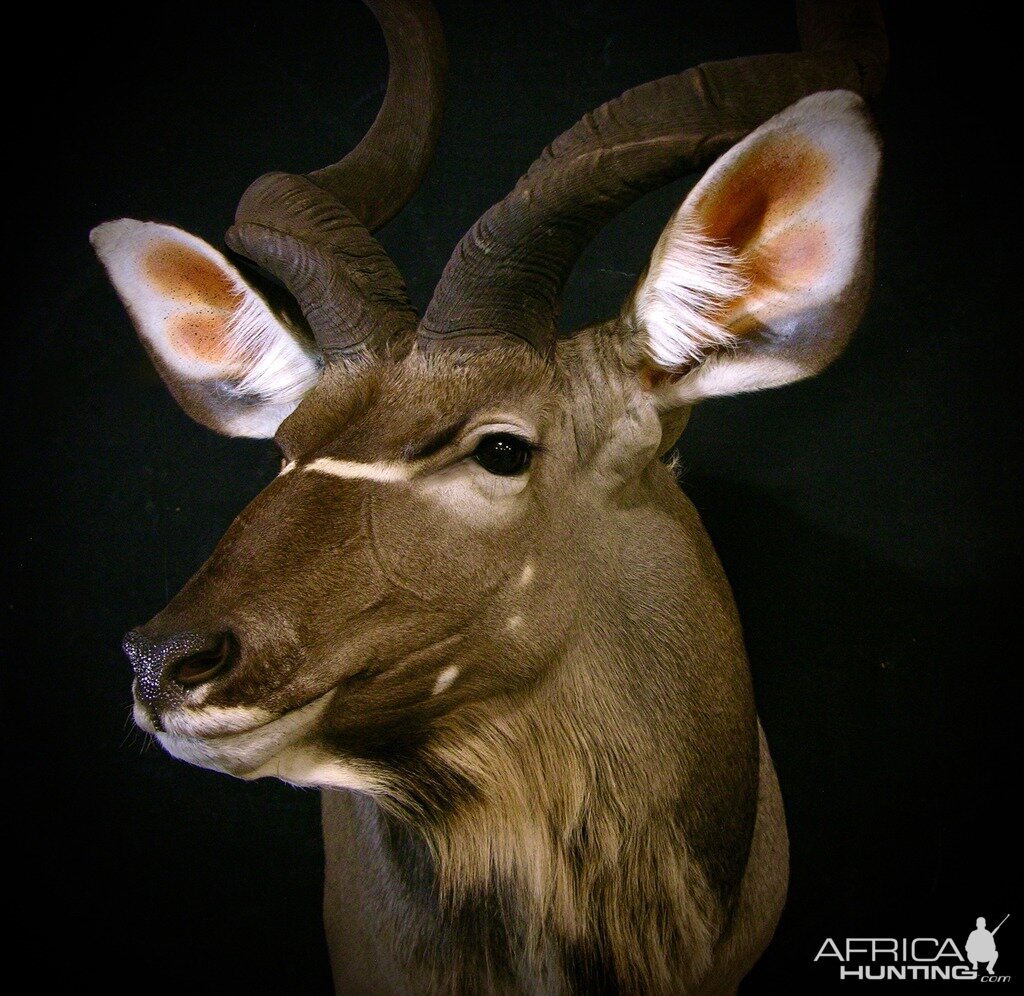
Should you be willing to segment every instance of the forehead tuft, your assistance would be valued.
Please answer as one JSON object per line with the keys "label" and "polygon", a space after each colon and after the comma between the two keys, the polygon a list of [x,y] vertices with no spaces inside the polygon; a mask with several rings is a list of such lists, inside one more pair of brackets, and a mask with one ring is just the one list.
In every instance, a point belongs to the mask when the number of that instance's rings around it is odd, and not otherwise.
{"label": "forehead tuft", "polygon": [[427,356],[415,351],[399,362],[382,362],[355,370],[329,365],[319,383],[280,428],[277,441],[290,453],[304,456],[337,450],[349,459],[368,460],[403,457],[411,445],[426,441],[476,413],[498,412],[518,413],[538,421],[543,418],[553,393],[554,375],[549,365],[528,347],[512,344],[477,353],[435,352]]}

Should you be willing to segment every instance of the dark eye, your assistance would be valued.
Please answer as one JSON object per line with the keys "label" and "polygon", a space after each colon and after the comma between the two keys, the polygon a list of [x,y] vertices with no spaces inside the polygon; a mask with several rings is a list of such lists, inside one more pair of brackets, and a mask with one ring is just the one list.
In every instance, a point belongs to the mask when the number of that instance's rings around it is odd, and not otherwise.
{"label": "dark eye", "polygon": [[485,437],[479,444],[471,457],[490,473],[501,476],[512,476],[525,472],[531,461],[533,448],[527,440],[509,433],[496,433]]}

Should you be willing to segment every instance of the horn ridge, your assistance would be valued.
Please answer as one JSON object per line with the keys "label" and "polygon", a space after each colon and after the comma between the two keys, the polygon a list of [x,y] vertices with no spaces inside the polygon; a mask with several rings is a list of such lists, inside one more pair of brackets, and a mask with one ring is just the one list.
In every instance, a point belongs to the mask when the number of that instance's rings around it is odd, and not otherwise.
{"label": "horn ridge", "polygon": [[419,186],[432,158],[440,129],[447,58],[440,21],[429,0],[365,0],[384,33],[389,59],[388,84],[380,111],[361,142],[338,162],[304,175],[269,173],[254,181],[240,199],[234,224],[226,234],[227,245],[280,279],[297,300],[325,358],[380,353],[405,337],[411,342],[418,317],[409,302],[403,277],[371,233],[396,215]]}

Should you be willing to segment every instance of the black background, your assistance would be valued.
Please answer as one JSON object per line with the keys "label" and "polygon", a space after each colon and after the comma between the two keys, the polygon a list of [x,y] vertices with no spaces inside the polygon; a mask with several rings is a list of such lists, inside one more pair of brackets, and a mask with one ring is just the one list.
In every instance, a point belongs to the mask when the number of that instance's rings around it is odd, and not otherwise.
{"label": "black background", "polygon": [[[23,67],[8,84],[6,363],[9,579],[3,697],[9,835],[7,906],[15,915],[13,959],[46,987],[98,981],[106,991],[327,992],[330,983],[319,913],[321,864],[317,794],[270,781],[248,784],[172,761],[131,728],[128,666],[118,649],[122,632],[154,614],[204,559],[230,520],[277,470],[271,443],[222,439],[191,423],[175,406],[152,370],[86,242],[90,226],[120,215],[171,221],[219,245],[244,186],[267,169],[308,170],[334,159],[357,141],[379,106],[387,60],[373,18],[354,2],[301,5],[176,5],[122,13],[34,8],[6,44]],[[877,289],[862,328],[843,360],[811,383],[702,405],[681,443],[685,488],[699,506],[737,592],[763,717],[787,802],[793,865],[789,903],[774,944],[748,981],[746,992],[772,991],[800,982],[829,989],[837,971],[812,962],[825,936],[951,936],[961,944],[979,914],[995,923],[1013,907],[1016,696],[1020,469],[1018,266],[1009,228],[1019,194],[1001,166],[1015,118],[997,105],[1009,84],[988,70],[1007,32],[995,25],[902,16],[889,9],[893,58],[887,91],[875,110],[887,151],[879,205]],[[631,86],[701,61],[797,47],[793,17],[786,4],[632,2],[443,3],[451,67],[446,125],[432,170],[407,210],[380,234],[422,308],[455,241],[487,206],[502,196],[543,146],[585,111]],[[577,267],[566,302],[566,327],[607,315],[620,305],[687,182],[647,197],[605,231]],[[1013,916],[1000,933],[1000,970],[1020,977],[1020,924]]]}

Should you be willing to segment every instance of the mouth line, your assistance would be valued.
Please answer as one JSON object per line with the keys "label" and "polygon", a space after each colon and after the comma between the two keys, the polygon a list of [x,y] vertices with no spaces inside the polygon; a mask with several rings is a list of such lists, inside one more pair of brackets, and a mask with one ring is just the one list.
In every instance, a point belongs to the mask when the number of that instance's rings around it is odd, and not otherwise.
{"label": "mouth line", "polygon": [[[136,724],[148,733],[160,736],[167,736],[215,745],[221,742],[252,735],[303,710],[331,693],[335,689],[328,689],[282,711],[271,713],[261,707],[225,707],[209,706],[197,710],[177,709],[165,715],[155,714],[133,694],[133,713]],[[231,726],[232,710],[237,710],[234,715],[235,720],[247,716],[254,718],[259,714],[259,721],[242,726]],[[206,733],[203,727],[204,720],[211,732]],[[195,729],[190,730],[187,726],[194,725]]]}
{"label": "mouth line", "polygon": [[314,728],[329,706],[332,697],[338,689],[332,688],[302,705],[244,729],[214,736],[161,732],[156,734],[157,740],[171,755],[194,764],[246,778],[252,777],[273,758],[289,751]]}
{"label": "mouth line", "polygon": [[[260,730],[305,707],[321,696],[317,696],[311,699],[283,712],[275,714],[270,718],[253,726],[207,736],[185,735],[187,738],[203,740],[204,742],[215,743],[236,736],[244,736]],[[179,736],[182,734],[171,734]]]}

